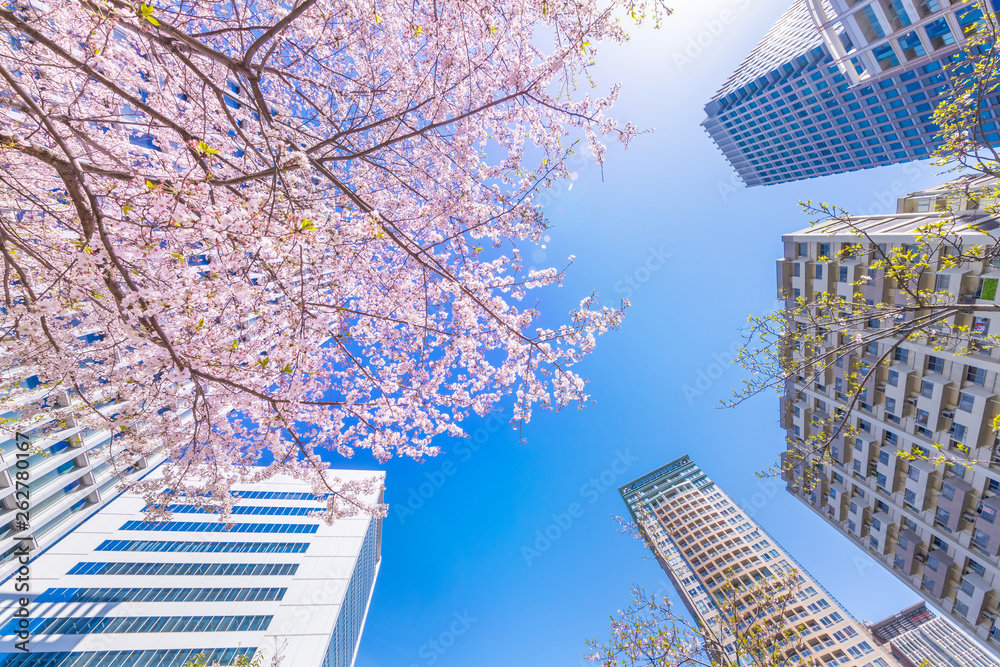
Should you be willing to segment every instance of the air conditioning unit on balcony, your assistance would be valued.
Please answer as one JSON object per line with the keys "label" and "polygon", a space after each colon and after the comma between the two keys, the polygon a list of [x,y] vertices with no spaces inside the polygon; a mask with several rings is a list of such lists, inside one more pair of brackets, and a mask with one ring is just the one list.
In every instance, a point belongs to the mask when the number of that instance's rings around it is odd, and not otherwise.
{"label": "air conditioning unit on balcony", "polygon": [[955,415],[956,414],[952,411],[947,411],[947,410],[941,412],[941,417],[942,417],[948,420],[953,420]]}
{"label": "air conditioning unit on balcony", "polygon": [[916,562],[920,563],[922,564],[926,562],[926,556],[922,554],[916,554],[914,558]]}
{"label": "air conditioning unit on balcony", "polygon": [[912,406],[916,406],[918,402],[918,398],[916,397],[910,397],[905,399],[905,403],[908,405]]}
{"label": "air conditioning unit on balcony", "polygon": [[967,513],[963,513],[962,517],[965,521],[970,522],[970,523],[975,521],[976,519],[976,515],[972,513],[966,512]]}
{"label": "air conditioning unit on balcony", "polygon": [[876,385],[876,391],[884,392],[886,388],[886,384],[880,384]]}

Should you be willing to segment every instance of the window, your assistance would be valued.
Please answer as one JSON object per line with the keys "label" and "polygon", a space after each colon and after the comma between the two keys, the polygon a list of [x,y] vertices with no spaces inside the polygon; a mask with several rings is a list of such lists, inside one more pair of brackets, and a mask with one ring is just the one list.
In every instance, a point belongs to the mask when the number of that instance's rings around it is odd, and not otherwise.
{"label": "window", "polygon": [[232,552],[243,553],[305,553],[308,547],[309,543],[272,543],[250,542],[187,542],[120,540],[107,540],[96,548],[96,551],[133,551],[156,552],[209,552],[228,553]]}
{"label": "window", "polygon": [[916,412],[916,423],[926,427],[928,424],[929,414],[926,410],[918,409]]}
{"label": "window", "polygon": [[927,371],[932,373],[943,374],[944,372],[944,360],[934,356],[927,356]]}
{"label": "window", "polygon": [[950,275],[946,274],[940,274],[936,276],[935,287],[935,291],[948,291],[950,284]]}
{"label": "window", "polygon": [[966,438],[967,430],[965,425],[954,423],[949,430],[952,440],[959,443],[964,443]]}
{"label": "window", "polygon": [[972,366],[968,366],[966,373],[966,380],[971,383],[982,387],[985,383],[986,377],[986,370]]}
{"label": "window", "polygon": [[951,31],[945,18],[943,17],[930,23],[925,26],[925,31],[933,49],[936,50],[955,42],[955,38]]}
{"label": "window", "polygon": [[890,370],[888,374],[887,383],[892,387],[898,386],[898,382],[899,374],[896,370]]}
{"label": "window", "polygon": [[82,562],[74,566],[67,574],[74,575],[122,575],[185,576],[189,575],[200,576],[242,576],[246,575],[277,576],[293,576],[298,569],[298,564],[280,563],[138,563],[120,563]]}
{"label": "window", "polygon": [[901,347],[897,347],[894,351],[894,360],[903,363],[907,363],[908,357],[908,349]]}
{"label": "window", "polygon": [[843,283],[848,282],[848,266],[840,266],[839,271],[838,282]]}
{"label": "window", "polygon": [[945,483],[942,487],[941,494],[943,497],[949,500],[953,500],[954,498],[955,488],[949,484]]}
{"label": "window", "polygon": [[967,412],[972,412],[975,400],[974,395],[963,392],[960,393],[958,409]]}
{"label": "window", "polygon": [[818,243],[818,257],[823,258],[829,259],[831,257],[830,248],[830,242]]}
{"label": "window", "polygon": [[[112,633],[116,634],[142,632],[220,632],[237,630],[244,631],[265,631],[272,620],[272,616],[185,616],[183,617],[78,617],[44,618],[33,619],[32,634],[41,634],[83,635],[97,633]],[[16,634],[17,619],[13,619],[2,629],[7,634]]]}
{"label": "window", "polygon": [[228,526],[217,522],[149,522],[138,520],[125,522],[119,530],[148,531],[195,532],[225,532],[240,533],[249,532],[272,533],[316,533],[318,529],[318,524],[261,524],[239,523]]}
{"label": "window", "polygon": [[[237,506],[232,508],[232,514],[237,515],[275,515],[298,516],[307,516],[314,512],[322,511],[318,508],[278,506]],[[174,513],[200,514],[213,513],[209,510],[205,510],[191,505],[171,504],[168,509]],[[142,511],[148,510],[152,507],[148,505]]]}
{"label": "window", "polygon": [[922,380],[921,383],[920,395],[927,398],[931,398],[933,396],[934,386],[932,382],[926,380]]}
{"label": "window", "polygon": [[896,406],[896,399],[887,397],[885,400],[885,409],[887,412],[894,413]]}
{"label": "window", "polygon": [[978,546],[983,549],[989,549],[989,535],[985,532],[978,529],[974,530],[973,542]]}
{"label": "window", "polygon": [[792,264],[792,273],[793,277],[799,277],[800,275],[801,268],[800,267],[800,263],[797,262]]}
{"label": "window", "polygon": [[35,602],[78,602],[82,603],[99,602],[150,602],[175,601],[179,602],[200,601],[281,601],[287,589],[283,588],[104,588],[56,588],[47,590],[37,597]]}
{"label": "window", "polygon": [[808,242],[798,242],[797,245],[797,253],[798,257],[808,257]]}
{"label": "window", "polygon": [[979,512],[980,516],[985,520],[991,523],[995,521],[996,514],[996,510],[992,507],[988,505],[984,504],[980,506]]}
{"label": "window", "polygon": [[916,31],[902,35],[898,40],[898,43],[902,52],[904,57],[908,60],[912,60],[920,57],[926,54],[926,52],[922,45]]}
{"label": "window", "polygon": [[[87,665],[87,667],[114,667],[125,665],[132,667],[158,667],[164,665],[182,665],[201,654],[205,661],[203,664],[236,664],[237,657],[244,656],[249,660],[257,649],[242,647],[240,648],[220,648],[203,650],[195,649],[157,649],[94,651],[57,653],[23,653],[5,662],[5,667],[35,667],[39,665]],[[42,656],[56,656],[52,660]]]}
{"label": "window", "polygon": [[[946,527],[950,519],[950,513],[946,510],[938,506],[935,518],[937,522],[938,522]],[[937,561],[932,569],[936,570]],[[932,559],[929,558],[928,563],[929,567]]]}
{"label": "window", "polygon": [[815,279],[823,279],[823,264],[817,264],[814,266],[815,274]]}
{"label": "window", "polygon": [[901,536],[897,539],[897,544],[900,549],[905,550],[907,549],[909,545],[908,541],[905,537]]}

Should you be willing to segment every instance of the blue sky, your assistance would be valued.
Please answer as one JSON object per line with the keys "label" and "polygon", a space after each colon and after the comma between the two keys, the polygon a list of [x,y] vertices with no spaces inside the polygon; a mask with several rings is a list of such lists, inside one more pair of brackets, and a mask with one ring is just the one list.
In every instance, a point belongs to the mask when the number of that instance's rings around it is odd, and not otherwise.
{"label": "blue sky", "polygon": [[571,190],[555,193],[547,209],[553,227],[539,264],[562,266],[566,255],[577,255],[563,289],[545,295],[541,306],[554,322],[594,288],[610,300],[627,296],[633,301],[622,330],[601,338],[597,351],[579,368],[588,379],[595,406],[539,415],[523,430],[528,442],[522,446],[504,417],[467,424],[473,439],[440,441],[444,454],[421,465],[404,460],[388,464],[386,498],[392,507],[384,525],[383,560],[357,662],[357,667],[580,665],[587,637],[606,638],[609,614],[627,604],[632,581],[657,590],[667,578],[634,540],[619,534],[613,516],[626,514],[616,486],[687,452],[857,617],[874,621],[917,601],[916,596],[785,492],[781,483],[757,480],[752,473],[770,466],[785,443],[777,421],[778,396],[767,394],[733,411],[714,408],[739,383],[739,370],[726,362],[749,315],[774,307],[775,260],[781,253],[780,235],[808,225],[798,200],[832,201],[858,213],[894,210],[894,197],[943,180],[928,163],[908,164],[764,188],[744,189],[699,125],[704,103],[787,7],[787,3],[758,0],[678,1],[661,30],[634,30],[631,44],[599,51],[597,77],[603,86],[620,80],[624,85],[616,116],[657,130],[637,140],[627,152],[613,146],[603,172],[593,163],[582,165]]}

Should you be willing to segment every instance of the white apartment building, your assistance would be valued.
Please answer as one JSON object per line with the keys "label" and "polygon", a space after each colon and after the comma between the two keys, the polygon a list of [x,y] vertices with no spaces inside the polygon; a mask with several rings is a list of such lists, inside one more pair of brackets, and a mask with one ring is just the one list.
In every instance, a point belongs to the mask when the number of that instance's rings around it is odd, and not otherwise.
{"label": "white apartment building", "polygon": [[936,617],[926,608],[926,604],[921,602],[868,627],[876,641],[887,646],[904,667],[919,667],[923,664],[944,667],[1000,667],[1000,663],[989,655],[962,632],[942,617]]}
{"label": "white apartment building", "polygon": [[[992,421],[1000,412],[1000,348],[986,337],[1000,333],[1000,312],[973,311],[954,314],[934,326],[940,336],[934,340],[912,339],[899,343],[901,333],[880,334],[888,325],[908,322],[913,315],[889,323],[874,316],[851,329],[826,335],[826,350],[862,333],[864,344],[830,362],[813,382],[800,375],[788,382],[780,414],[790,453],[801,452],[811,436],[824,434],[832,421],[838,423],[849,398],[850,373],[878,368],[848,422],[855,431],[835,438],[825,459],[812,461],[816,483],[802,482],[810,462],[787,458],[784,474],[788,490],[996,656],[1000,656],[997,619],[1000,609],[1000,456]],[[909,298],[881,270],[869,267],[871,251],[845,258],[839,252],[860,239],[841,222],[831,221],[783,237],[785,254],[778,262],[778,284],[787,298],[812,302],[818,294],[837,294],[856,303],[906,305]],[[955,211],[953,231],[969,246],[997,242],[999,221],[980,207],[986,203],[948,195],[945,185],[901,198],[897,214],[854,219],[884,251],[916,245],[915,228],[941,219],[935,210],[947,206]],[[996,260],[946,268],[937,252],[920,278],[919,288],[946,294],[951,304],[995,306],[1000,265]],[[942,337],[956,327],[967,327],[971,337],[966,354],[954,340]],[[965,461],[966,465],[934,464],[939,453]]]}
{"label": "white apartment building", "polygon": [[785,611],[788,627],[801,628],[803,651],[786,653],[790,658],[815,659],[825,666],[841,665],[853,667],[898,667],[899,663],[886,650],[879,646],[861,623],[856,620],[727,494],[685,455],[619,488],[635,523],[641,525],[653,551],[691,614],[698,622],[712,627],[719,611],[714,601],[722,588],[737,578],[749,583],[797,572],[801,586],[797,593],[798,600]]}
{"label": "white apartment building", "polygon": [[[259,654],[264,667],[279,655],[282,667],[352,667],[380,564],[381,520],[367,515],[340,519],[329,525],[309,515],[325,507],[325,500],[311,494],[308,485],[288,477],[277,477],[236,491],[241,495],[228,525],[188,505],[172,505],[173,519],[168,522],[145,522],[143,499],[129,493],[120,495],[29,564],[27,593],[15,588],[24,572],[0,587],[0,666],[12,667],[179,667],[199,653],[226,666],[242,655],[251,658]],[[329,471],[344,482],[383,474],[362,471]],[[29,651],[18,651],[19,631],[26,631]]]}

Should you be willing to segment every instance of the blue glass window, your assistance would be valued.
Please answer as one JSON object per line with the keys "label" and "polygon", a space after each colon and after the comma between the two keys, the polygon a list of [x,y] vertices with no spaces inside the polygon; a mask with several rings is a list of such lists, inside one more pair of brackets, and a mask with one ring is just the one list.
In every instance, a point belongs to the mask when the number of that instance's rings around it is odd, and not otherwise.
{"label": "blue glass window", "polygon": [[[187,632],[262,631],[267,629],[273,616],[217,616],[147,617],[85,617],[39,618],[31,619],[28,631],[33,635],[83,635],[95,633],[119,634],[141,632]],[[19,631],[18,619],[13,619],[0,629],[0,634],[11,635]]]}
{"label": "blue glass window", "polygon": [[124,575],[147,576],[242,576],[246,575],[261,576],[279,576],[294,575],[298,568],[298,564],[280,563],[276,564],[260,563],[130,563],[83,562],[76,565],[67,573],[71,575]]}
{"label": "blue glass window", "polygon": [[231,542],[187,542],[120,540],[107,540],[97,547],[96,551],[133,551],[156,552],[207,552],[230,553],[305,553],[308,547],[308,543]]}
{"label": "blue glass window", "polygon": [[0,659],[0,667],[121,667],[125,665],[129,667],[180,667],[200,653],[207,659],[207,664],[231,664],[240,656],[246,656],[249,660],[257,650],[251,646],[239,648],[199,649],[172,649],[121,651],[59,652],[43,652],[36,649],[28,653],[4,654]]}
{"label": "blue glass window", "polygon": [[186,532],[230,532],[235,533],[252,532],[275,533],[316,533],[318,529],[318,524],[253,524],[241,523],[229,525],[217,522],[151,522],[132,520],[125,523],[119,530]]}
{"label": "blue glass window", "polygon": [[281,601],[287,589],[283,588],[58,588],[47,590],[36,598],[36,602],[154,602],[168,601],[173,602],[210,601]]}

